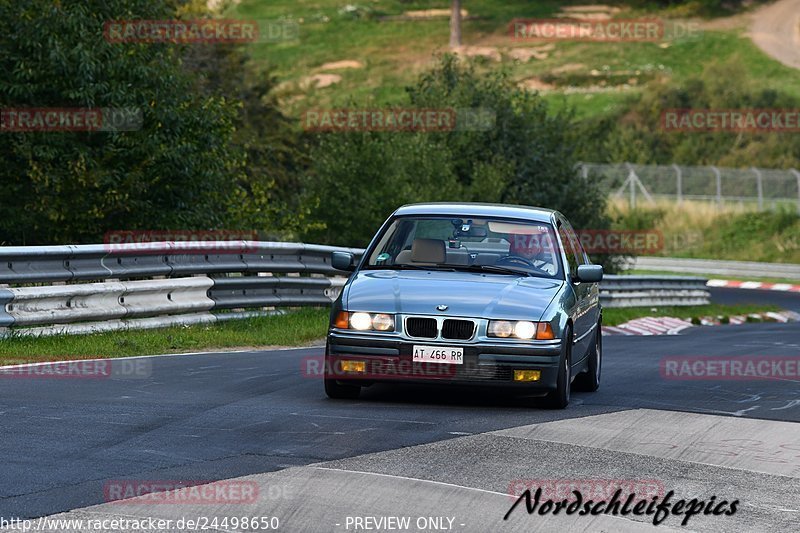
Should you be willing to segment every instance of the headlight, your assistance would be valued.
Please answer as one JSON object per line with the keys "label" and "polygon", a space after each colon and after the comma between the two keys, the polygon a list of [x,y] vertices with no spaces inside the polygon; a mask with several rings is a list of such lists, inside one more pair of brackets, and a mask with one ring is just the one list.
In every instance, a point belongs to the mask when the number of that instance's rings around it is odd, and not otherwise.
{"label": "headlight", "polygon": [[524,339],[532,339],[536,334],[536,330],[537,328],[535,323],[527,321],[520,321],[515,324],[514,329],[514,334],[517,338]]}
{"label": "headlight", "polygon": [[394,320],[392,316],[387,314],[376,314],[372,316],[372,328],[379,331],[390,331],[394,329]]}
{"label": "headlight", "polygon": [[389,314],[381,314],[383,313],[372,314],[364,312],[356,312],[350,313],[342,311],[337,314],[333,323],[334,327],[342,329],[352,329],[360,331],[394,331],[394,316]]}
{"label": "headlight", "polygon": [[513,337],[524,340],[529,340],[533,339],[540,340],[553,340],[555,337],[551,324],[548,322],[493,320],[488,323],[487,333],[489,337],[506,338]]}
{"label": "headlight", "polygon": [[491,336],[503,338],[506,338],[511,336],[514,330],[514,324],[509,321],[490,321],[488,325],[488,335]]}
{"label": "headlight", "polygon": [[353,313],[350,317],[350,326],[354,329],[362,331],[368,330],[372,328],[372,319],[370,315],[366,313],[356,312],[358,313]]}

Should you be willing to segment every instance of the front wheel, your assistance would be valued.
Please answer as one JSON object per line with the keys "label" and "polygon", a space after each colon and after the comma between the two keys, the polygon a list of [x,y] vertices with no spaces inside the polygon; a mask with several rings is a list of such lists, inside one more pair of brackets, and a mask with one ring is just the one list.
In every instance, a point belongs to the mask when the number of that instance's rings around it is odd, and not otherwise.
{"label": "front wheel", "polygon": [[334,379],[324,378],[324,384],[325,392],[328,397],[332,399],[357,399],[360,394],[361,387],[357,385],[344,384]]}
{"label": "front wheel", "polygon": [[588,392],[594,392],[599,389],[600,383],[602,364],[602,331],[601,326],[598,322],[597,331],[595,337],[595,342],[589,354],[588,367],[587,371],[576,377],[574,384],[577,390]]}
{"label": "front wheel", "polygon": [[571,367],[572,331],[568,328],[565,333],[564,338],[564,352],[559,363],[559,369],[557,377],[557,386],[556,390],[550,392],[545,398],[546,405],[550,408],[555,409],[562,409],[566,408],[570,401],[571,377]]}
{"label": "front wheel", "polygon": [[324,384],[324,389],[327,396],[332,399],[356,399],[360,396],[361,386],[348,383],[344,383],[335,379],[335,374],[332,370],[334,367],[334,362],[329,357],[329,346],[326,344],[325,357]]}

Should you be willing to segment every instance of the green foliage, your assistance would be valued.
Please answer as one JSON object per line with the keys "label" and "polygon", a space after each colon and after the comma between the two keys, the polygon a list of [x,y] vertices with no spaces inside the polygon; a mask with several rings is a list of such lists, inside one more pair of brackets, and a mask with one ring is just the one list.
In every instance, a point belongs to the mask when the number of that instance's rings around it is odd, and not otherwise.
{"label": "green foliage", "polygon": [[254,67],[246,48],[240,45],[218,44],[211,46],[188,47],[183,54],[185,71],[197,73],[196,90],[209,98],[222,98],[227,102],[235,102],[238,111],[233,122],[235,127],[230,144],[246,156],[246,164],[240,173],[233,174],[236,186],[228,206],[228,213],[223,213],[233,226],[261,231],[273,239],[293,238],[298,230],[305,227],[309,207],[301,202],[301,184],[298,178],[307,165],[307,146],[291,120],[281,112],[272,92],[277,82],[268,69]]}
{"label": "green foliage", "polygon": [[757,2],[741,0],[626,0],[617,3],[637,8],[658,9],[666,9],[679,16],[691,16],[695,15],[710,16],[719,16],[730,15],[741,10],[743,6],[752,4]]}
{"label": "green foliage", "polygon": [[657,208],[637,208],[628,210],[618,214],[615,218],[615,225],[619,228],[629,230],[648,230],[656,228],[658,223],[662,222],[665,216],[665,210]]}
{"label": "green foliage", "polygon": [[213,351],[238,347],[301,346],[323,338],[327,329],[330,309],[305,308],[283,314],[230,320],[206,325],[176,326],[165,328],[97,333],[86,335],[63,335],[40,337],[13,335],[4,339],[0,346],[0,365],[85,358],[112,358],[145,355],[199,351]]}
{"label": "green foliage", "polygon": [[794,262],[800,253],[800,219],[795,211],[787,209],[780,209],[776,211],[756,214],[746,213],[733,216],[726,222],[709,228],[701,250],[694,252],[698,256],[718,257],[727,259],[754,260],[773,262]]}
{"label": "green foliage", "polygon": [[408,133],[350,133],[346,134],[323,134],[312,154],[311,194],[317,206],[313,213],[319,227],[308,232],[305,241],[364,247],[384,219],[399,205],[420,201],[446,200],[454,190],[460,196],[461,190],[451,170],[449,157],[428,136]]}
{"label": "green foliage", "polygon": [[322,133],[312,155],[311,189],[320,204],[314,213],[325,229],[309,232],[309,240],[354,246],[365,245],[383,220],[396,208],[405,203],[427,201],[476,201],[514,203],[552,208],[563,212],[577,228],[607,228],[609,222],[605,214],[605,196],[598,191],[595,179],[584,180],[575,170],[575,139],[571,132],[571,115],[551,113],[539,96],[518,89],[503,73],[483,75],[446,54],[434,69],[422,75],[416,84],[408,89],[408,108],[491,110],[497,119],[494,127],[442,132],[363,132],[342,134]]}
{"label": "green foliage", "polygon": [[752,313],[762,313],[781,310],[778,306],[763,304],[739,304],[735,305],[709,304],[709,305],[674,307],[655,307],[603,308],[603,324],[607,326],[616,326],[635,319],[645,317],[672,317],[691,321],[693,325],[701,325],[701,317],[721,316],[726,318],[730,316],[745,315]]}
{"label": "green foliage", "polygon": [[[633,209],[620,206],[618,202],[611,209],[615,229],[640,230],[656,230],[664,236],[664,247],[657,255],[673,257],[788,263],[800,263],[800,218],[794,206],[777,206],[774,211],[754,212],[730,206],[726,209],[718,209],[706,203],[688,201],[681,204],[660,202],[654,206],[646,206]],[[769,273],[765,271],[760,281],[783,282],[786,280],[768,279]]]}
{"label": "green foliage", "polygon": [[3,133],[0,154],[4,164],[0,172],[0,241],[17,244],[38,244],[98,241],[108,229],[163,229],[216,228],[226,226],[227,207],[237,198],[236,183],[244,180],[245,155],[231,146],[237,119],[236,103],[223,97],[197,94],[190,74],[181,68],[180,47],[172,44],[114,43],[104,40],[103,23],[121,19],[166,19],[175,17],[175,4],[166,0],[88,0],[81,2],[54,2],[50,0],[0,1],[0,11],[0,108],[138,108],[144,117],[142,130],[129,132],[43,132]]}
{"label": "green foliage", "polygon": [[638,163],[715,165],[730,167],[745,167],[790,168],[800,164],[800,140],[795,133],[765,132],[748,133],[728,132],[682,132],[665,130],[662,125],[662,112],[672,109],[724,110],[729,109],[797,109],[800,105],[798,99],[749,81],[741,62],[736,56],[726,62],[710,64],[699,77],[691,78],[679,85],[671,82],[654,83],[628,108],[607,117],[588,119],[580,127],[580,136],[587,140],[578,155],[586,161],[614,162],[625,161]]}

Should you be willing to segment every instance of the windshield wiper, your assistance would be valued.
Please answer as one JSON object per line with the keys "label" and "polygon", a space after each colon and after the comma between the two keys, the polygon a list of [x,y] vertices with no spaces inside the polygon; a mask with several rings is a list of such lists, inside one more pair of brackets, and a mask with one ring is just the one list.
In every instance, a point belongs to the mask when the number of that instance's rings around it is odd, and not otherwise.
{"label": "windshield wiper", "polygon": [[536,276],[534,273],[524,270],[494,265],[470,265],[454,267],[459,270],[483,272],[494,272],[515,275],[522,275],[530,277]]}
{"label": "windshield wiper", "polygon": [[432,265],[428,266],[409,264],[399,264],[395,265],[368,265],[361,270],[425,270],[448,271],[455,271],[455,268],[448,266],[444,266]]}

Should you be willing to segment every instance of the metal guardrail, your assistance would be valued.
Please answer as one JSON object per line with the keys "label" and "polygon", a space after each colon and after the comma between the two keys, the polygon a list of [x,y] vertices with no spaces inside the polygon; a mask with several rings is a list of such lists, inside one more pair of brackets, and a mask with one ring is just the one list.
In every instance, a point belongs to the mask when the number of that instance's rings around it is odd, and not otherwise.
{"label": "metal guardrail", "polygon": [[330,305],[345,281],[330,264],[331,251],[346,250],[360,257],[364,250],[308,244],[253,241],[187,242],[21,247],[0,247],[0,295],[0,329],[24,335],[42,335],[152,328],[175,325],[207,323],[259,314],[235,311],[241,309]]}
{"label": "metal guardrail", "polygon": [[[0,247],[0,297],[0,328],[2,334],[43,335],[153,328],[174,325],[208,323],[258,314],[268,308],[331,305],[346,280],[330,264],[331,251],[350,251],[359,258],[364,250],[308,244],[250,241],[172,242],[129,245],[105,245],[22,247]],[[704,290],[704,280],[667,277],[607,276],[601,286],[601,301],[608,307],[640,305],[694,305],[708,302],[708,292]]]}
{"label": "metal guardrail", "polygon": [[757,277],[781,278],[795,280],[800,280],[800,265],[793,264],[714,260],[674,258],[646,257],[638,257],[628,267],[644,270],[666,271],[680,273],[741,277]]}
{"label": "metal guardrail", "polygon": [[710,294],[706,286],[707,279],[698,277],[660,276],[605,276],[600,286],[600,299],[603,306],[608,307],[674,306],[682,306],[705,305],[710,303]]}
{"label": "metal guardrail", "polygon": [[187,241],[113,245],[83,245],[16,247],[0,247],[0,284],[20,284],[112,279],[126,279],[148,277],[224,273],[256,273],[261,272],[334,274],[338,273],[330,266],[330,253],[336,250],[348,250],[359,256],[364,250],[310,244],[251,241],[200,242]]}

